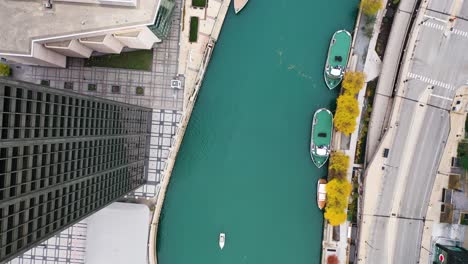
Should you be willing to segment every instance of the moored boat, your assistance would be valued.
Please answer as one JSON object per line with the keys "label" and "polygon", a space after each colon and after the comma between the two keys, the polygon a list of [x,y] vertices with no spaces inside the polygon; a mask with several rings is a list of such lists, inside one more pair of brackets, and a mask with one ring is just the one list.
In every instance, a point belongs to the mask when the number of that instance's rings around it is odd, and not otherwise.
{"label": "moored boat", "polygon": [[311,157],[315,165],[320,169],[326,162],[330,154],[330,150],[332,134],[333,122],[333,116],[331,112],[327,109],[321,108],[314,113],[312,125],[311,140],[310,151]]}
{"label": "moored boat", "polygon": [[324,73],[325,82],[329,89],[333,89],[339,85],[343,78],[348,61],[352,40],[351,34],[345,30],[339,30],[334,33],[330,43],[325,66]]}
{"label": "moored boat", "polygon": [[327,181],[324,179],[320,179],[318,180],[317,189],[317,203],[320,210],[321,208],[321,210],[325,207],[326,203],[326,187]]}
{"label": "moored boat", "polygon": [[224,248],[225,242],[225,233],[220,233],[219,238],[219,246],[221,250]]}
{"label": "moored boat", "polygon": [[248,0],[234,0],[234,9],[236,14],[240,12],[245,6],[248,2]]}

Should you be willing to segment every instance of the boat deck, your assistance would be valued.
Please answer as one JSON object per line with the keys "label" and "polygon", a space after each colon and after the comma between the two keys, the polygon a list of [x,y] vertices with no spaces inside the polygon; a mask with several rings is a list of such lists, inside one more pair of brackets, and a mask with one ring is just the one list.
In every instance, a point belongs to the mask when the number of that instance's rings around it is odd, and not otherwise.
{"label": "boat deck", "polygon": [[[328,57],[329,64],[333,67],[340,65],[344,68],[346,68],[349,55],[349,51],[351,46],[352,40],[351,36],[348,32],[343,30],[344,31],[339,31],[334,35],[335,41],[333,45],[331,45],[330,50],[329,59]],[[341,61],[334,59],[338,56],[342,57],[341,58]]]}
{"label": "boat deck", "polygon": [[[316,117],[317,119],[317,123],[315,124],[313,137],[314,139],[314,143],[318,146],[324,145],[328,145],[330,144],[333,124],[333,120],[332,117],[327,111],[323,110],[323,111],[318,112]],[[325,133],[327,135],[324,137],[320,137],[319,134],[321,133]]]}

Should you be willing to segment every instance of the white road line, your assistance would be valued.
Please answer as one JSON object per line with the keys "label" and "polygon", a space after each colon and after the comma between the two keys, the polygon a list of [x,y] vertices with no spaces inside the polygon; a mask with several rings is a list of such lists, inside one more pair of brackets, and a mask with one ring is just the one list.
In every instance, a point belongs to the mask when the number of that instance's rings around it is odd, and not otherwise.
{"label": "white road line", "polygon": [[452,85],[448,83],[444,83],[444,82],[432,79],[428,77],[417,74],[415,74],[410,72],[406,75],[410,78],[416,79],[432,85],[436,86],[450,90],[455,90],[455,86]]}
{"label": "white road line", "polygon": [[439,18],[427,15],[424,15],[424,17],[438,21],[443,23],[447,23],[447,21]]}
{"label": "white road line", "polygon": [[430,96],[436,97],[442,99],[451,101],[454,99],[451,98],[438,95],[434,94],[430,94]]}
{"label": "white road line", "polygon": [[[436,29],[440,30],[444,30],[447,29],[443,26],[439,24],[434,23],[429,21],[424,21],[423,24],[425,26]],[[468,38],[468,32],[457,29],[453,29],[451,32],[457,35]]]}

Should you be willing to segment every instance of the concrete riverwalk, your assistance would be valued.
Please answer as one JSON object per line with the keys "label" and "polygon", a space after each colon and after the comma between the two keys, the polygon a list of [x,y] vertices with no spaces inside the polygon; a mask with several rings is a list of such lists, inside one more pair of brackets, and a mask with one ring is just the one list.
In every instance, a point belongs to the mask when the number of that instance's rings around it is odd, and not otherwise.
{"label": "concrete riverwalk", "polygon": [[[212,51],[218,38],[231,1],[232,0],[214,0],[209,2],[205,10],[192,8],[191,1],[185,1],[184,11],[182,20],[179,56],[179,74],[185,76],[185,84],[184,111],[175,136],[174,135],[173,142],[161,183],[161,187],[158,195],[156,198],[156,205],[152,219],[150,228],[149,241],[149,264],[158,264],[156,253],[156,243],[158,227],[161,213],[166,193],[175,163],[177,154],[180,147],[192,112],[195,105],[196,99],[203,80],[204,75],[210,59]],[[196,16],[200,18],[199,37],[197,42],[190,43],[189,40],[190,17]]]}
{"label": "concrete riverwalk", "polygon": [[[333,142],[333,149],[344,152],[349,157],[350,163],[347,173],[347,179],[351,182],[355,167],[361,166],[354,163],[358,143],[361,132],[360,123],[366,108],[365,96],[367,87],[367,82],[372,80],[379,76],[381,68],[381,62],[375,50],[377,39],[385,12],[385,10],[381,10],[377,15],[373,29],[372,35],[370,38],[363,29],[367,19],[360,11],[357,18],[353,36],[353,41],[348,68],[349,71],[358,71],[366,73],[366,82],[358,94],[357,97],[360,114],[356,119],[357,128],[348,138],[339,132],[335,132]],[[348,231],[351,226],[351,222],[347,221],[339,226],[339,241],[333,240],[333,227],[326,222],[324,224],[324,229],[322,247],[322,263],[326,264],[328,255],[336,255],[341,263],[347,263],[354,258],[350,249],[350,240]]]}

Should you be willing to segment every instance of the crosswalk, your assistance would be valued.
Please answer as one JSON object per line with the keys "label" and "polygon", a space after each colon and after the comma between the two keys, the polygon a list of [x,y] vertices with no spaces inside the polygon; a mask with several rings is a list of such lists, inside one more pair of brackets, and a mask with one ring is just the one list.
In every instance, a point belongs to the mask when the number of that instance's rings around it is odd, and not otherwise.
{"label": "crosswalk", "polygon": [[455,28],[452,32],[455,34],[468,38],[468,32],[463,31],[456,29]]}
{"label": "crosswalk", "polygon": [[424,25],[428,27],[440,30],[445,30],[446,28],[447,27],[436,23],[434,23],[429,21],[425,21],[424,23],[423,21],[423,25]]}
{"label": "crosswalk", "polygon": [[453,91],[455,91],[456,87],[455,86],[448,83],[443,83],[445,82],[435,80],[428,77],[413,73],[409,72],[407,76],[410,78],[422,81],[429,84],[447,89]]}
{"label": "crosswalk", "polygon": [[457,29],[454,29],[451,31],[447,29],[447,25],[443,25],[429,21],[424,21],[423,24],[425,26],[439,30],[443,31],[448,30],[447,33],[448,32],[452,33],[450,34],[455,34],[463,37],[468,38],[468,32]]}

